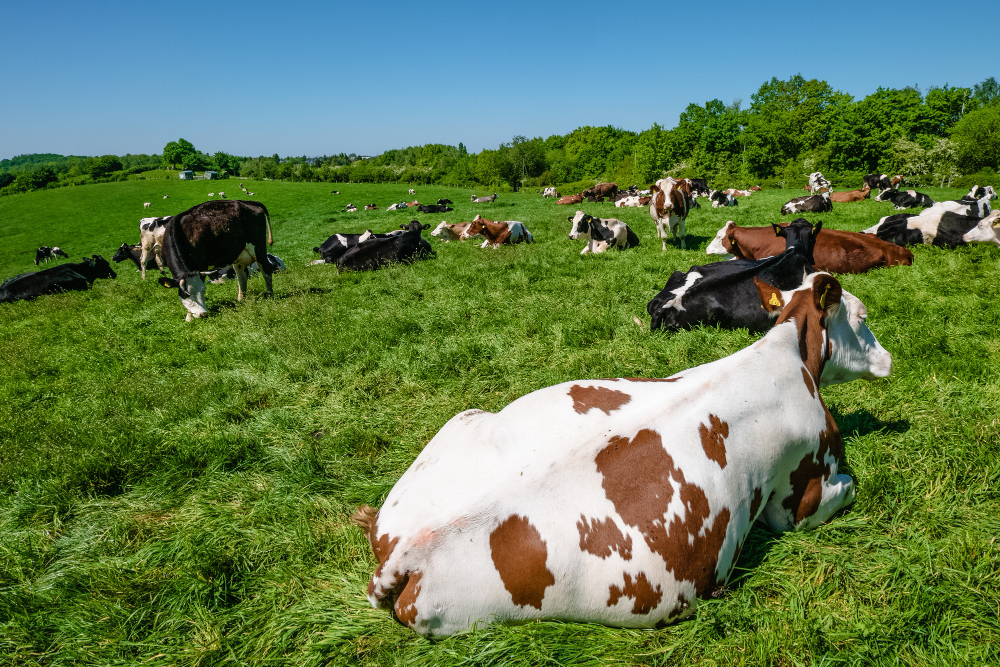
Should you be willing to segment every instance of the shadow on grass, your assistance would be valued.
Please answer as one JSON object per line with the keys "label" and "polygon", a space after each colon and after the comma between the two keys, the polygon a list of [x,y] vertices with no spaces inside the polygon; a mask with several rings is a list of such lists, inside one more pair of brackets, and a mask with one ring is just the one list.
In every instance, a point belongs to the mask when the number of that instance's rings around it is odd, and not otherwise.
{"label": "shadow on grass", "polygon": [[848,414],[841,414],[835,409],[830,410],[841,432],[842,437],[846,439],[864,436],[874,432],[881,432],[901,434],[907,432],[910,428],[910,422],[904,419],[900,420],[886,421],[881,420],[867,410],[861,410]]}

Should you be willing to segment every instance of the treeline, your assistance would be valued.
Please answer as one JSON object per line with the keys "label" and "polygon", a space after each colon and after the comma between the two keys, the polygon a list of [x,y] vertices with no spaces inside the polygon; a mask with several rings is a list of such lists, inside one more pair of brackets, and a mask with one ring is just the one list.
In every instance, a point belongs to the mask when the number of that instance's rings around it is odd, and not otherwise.
{"label": "treeline", "polygon": [[928,88],[879,89],[860,100],[833,88],[826,82],[797,75],[785,80],[772,79],[761,85],[745,107],[742,100],[689,104],[672,130],[657,125],[638,133],[614,127],[580,127],[565,135],[530,138],[518,136],[496,148],[470,154],[463,145],[430,144],[389,151],[374,157],[346,154],[318,157],[239,157],[226,153],[204,154],[184,139],[166,144],[162,155],[106,156],[97,158],[33,155],[0,161],[0,194],[85,181],[111,180],[157,167],[215,171],[247,178],[339,182],[395,182],[476,186],[500,190],[611,179],[623,184],[648,184],[665,175],[707,177],[712,183],[735,186],[798,187],[812,171],[823,171],[838,185],[858,186],[862,174],[873,172],[902,173],[915,183],[946,183],[963,174],[982,181],[993,179],[1000,164],[1000,84],[992,77],[970,88],[944,86]]}

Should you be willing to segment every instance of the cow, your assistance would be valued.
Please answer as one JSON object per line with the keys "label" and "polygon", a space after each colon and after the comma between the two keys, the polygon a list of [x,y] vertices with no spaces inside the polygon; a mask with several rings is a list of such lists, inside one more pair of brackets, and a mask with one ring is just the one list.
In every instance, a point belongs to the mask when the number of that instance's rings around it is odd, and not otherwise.
{"label": "cow", "polygon": [[663,378],[628,378],[575,380],[540,389],[515,400],[497,413],[473,409],[456,414],[429,442],[389,492],[379,511],[365,505],[353,512],[352,521],[362,529],[378,564],[367,586],[367,597],[374,608],[388,609],[399,623],[429,638],[442,638],[491,622],[516,623],[545,619],[579,621],[619,627],[657,627],[693,615],[698,599],[715,597],[729,580],[744,542],[756,521],[777,532],[815,529],[855,500],[853,478],[840,469],[845,448],[837,423],[824,403],[819,388],[860,379],[872,380],[889,376],[893,359],[866,325],[866,307],[828,274],[818,273],[801,280],[794,290],[781,290],[762,283],[758,290],[785,305],[775,326],[761,340],[725,358]]}
{"label": "cow", "polygon": [[412,189],[408,189],[408,194],[411,195],[415,195],[415,189],[410,188]]}
{"label": "cow", "polygon": [[490,246],[495,249],[503,245],[512,245],[520,243],[533,243],[533,236],[521,222],[515,221],[497,221],[489,220],[477,215],[461,235],[461,240],[466,240],[482,233],[486,240],[482,247]]}
{"label": "cow", "polygon": [[576,194],[572,195],[568,195],[560,197],[555,203],[558,205],[565,205],[578,204],[583,202],[584,198],[581,194]]}
{"label": "cow", "polygon": [[[331,190],[331,194],[340,194],[340,191],[338,190]],[[241,182],[241,188],[243,184]],[[244,191],[246,191],[245,188]]]}
{"label": "cow", "polygon": [[435,204],[431,204],[427,205],[418,205],[417,210],[423,213],[441,213],[450,212],[454,210],[453,208],[447,206]]}
{"label": "cow", "polygon": [[753,192],[761,191],[762,187],[758,185],[754,185],[749,188],[750,191]]}
{"label": "cow", "polygon": [[392,204],[386,209],[387,211],[400,210],[407,208],[407,204],[404,202],[400,202]]}
{"label": "cow", "polygon": [[409,263],[435,253],[429,243],[421,237],[421,231],[429,228],[429,224],[420,225],[419,221],[414,220],[407,224],[401,225],[405,230],[402,234],[380,235],[370,235],[344,253],[337,261],[338,270],[368,271],[376,270],[393,263]]}
{"label": "cow", "polygon": [[931,245],[951,249],[966,245],[964,235],[978,226],[981,220],[996,221],[1000,216],[1000,209],[983,218],[976,216],[969,216],[938,208],[929,208],[919,214],[896,214],[882,218],[877,224],[862,231],[867,234],[873,234],[881,239],[901,246],[914,245]]}
{"label": "cow", "polygon": [[752,194],[752,190],[739,190],[735,188],[730,188],[723,191],[724,192],[735,197],[748,197]]}
{"label": "cow", "polygon": [[342,209],[341,208],[341,212],[350,212],[352,213],[357,211],[358,209],[353,203],[349,203],[347,206]]}
{"label": "cow", "polygon": [[1000,246],[1000,210],[992,212],[989,216],[978,221],[977,225],[961,236],[964,243],[969,243],[977,242],[982,243],[993,243]]}
{"label": "cow", "polygon": [[885,174],[868,174],[863,177],[863,186],[866,186],[870,189],[875,189],[884,190],[892,188],[891,179]]}
{"label": "cow", "polygon": [[[112,257],[112,261],[119,263],[126,260],[131,260],[135,265],[137,271],[141,271],[143,267],[140,262],[142,253],[140,244],[132,245],[124,241]],[[146,261],[146,270],[156,270],[158,267],[155,256],[150,256]]]}
{"label": "cow", "polygon": [[707,183],[707,179],[701,178],[687,179],[690,184],[692,197],[701,196],[709,196],[710,190]]}
{"label": "cow", "polygon": [[816,194],[821,188],[825,188],[830,192],[834,191],[830,182],[823,176],[821,172],[814,172],[808,176],[809,182],[809,186],[811,194]]}
{"label": "cow", "polygon": [[477,198],[475,195],[471,195],[471,199],[472,203],[491,203],[495,201],[498,197],[497,193],[493,193],[492,195],[480,197]]}
{"label": "cow", "polygon": [[818,195],[808,195],[792,199],[781,207],[780,214],[785,215],[799,213],[829,212],[833,209],[830,192],[828,192]]}
{"label": "cow", "polygon": [[652,193],[652,198],[649,203],[649,212],[655,223],[658,236],[662,241],[662,251],[666,250],[668,234],[673,236],[674,240],[679,240],[679,244],[682,249],[686,248],[685,233],[685,222],[693,202],[689,184],[685,182],[679,183],[668,177],[657,181],[650,189]]}
{"label": "cow", "polygon": [[579,210],[574,215],[568,218],[572,225],[569,234],[570,240],[575,240],[583,236],[587,236],[588,242],[580,255],[585,255],[591,253],[597,254],[605,252],[609,248],[624,250],[641,245],[638,236],[624,223],[614,218],[606,219],[595,218]]}
{"label": "cow", "polygon": [[[186,321],[203,316],[208,312],[204,302],[205,284],[202,272],[232,264],[236,273],[238,288],[237,300],[242,301],[246,291],[247,267],[258,258],[266,258],[268,245],[274,244],[267,208],[259,202],[236,200],[216,200],[199,204],[173,217],[167,222],[163,240],[163,262],[171,272],[172,278],[160,277],[157,283],[166,288],[175,288],[182,303],[187,311]],[[263,260],[260,264],[265,281],[267,297],[273,295],[271,263]]]}
{"label": "cow", "polygon": [[151,202],[146,202],[142,204],[144,209],[152,207],[151,206]]}
{"label": "cow", "polygon": [[162,270],[164,266],[162,254],[162,246],[166,225],[172,216],[143,218],[139,221],[141,253],[139,262],[142,280],[145,280],[145,267],[152,252],[152,254],[158,267]]}
{"label": "cow", "polygon": [[[222,284],[236,278],[236,271],[233,265],[228,266],[213,270],[202,274],[204,280],[213,284]],[[282,271],[286,271],[286,265],[280,257],[267,252],[267,259],[270,263],[272,268],[272,272]],[[249,279],[260,272],[259,262],[255,261],[247,267],[247,273]]]}
{"label": "cow", "polygon": [[[899,265],[911,265],[913,261],[912,251],[868,234],[824,228],[817,233],[813,253],[813,265],[815,269],[835,273],[864,273],[875,268]],[[717,234],[706,250],[706,254],[743,259],[761,259],[779,254],[785,249],[785,240],[773,232],[773,226],[761,227],[740,227],[730,220]]]}
{"label": "cow", "polygon": [[890,181],[890,188],[896,189],[900,186],[906,184],[902,175],[895,175]]}
{"label": "cow", "polygon": [[[435,229],[431,231],[431,235],[441,238],[444,242],[464,240],[462,236],[471,223],[467,222],[450,224],[443,220]],[[484,238],[481,233],[471,235],[465,238]],[[485,241],[484,248],[488,241]]]}
{"label": "cow", "polygon": [[712,203],[712,208],[727,207],[737,206],[738,202],[733,195],[727,192],[718,190],[711,190],[709,194],[709,199]]}
{"label": "cow", "polygon": [[544,188],[542,192],[542,197],[553,197],[557,198],[560,196],[555,187],[550,186]]}
{"label": "cow", "polygon": [[866,183],[863,188],[864,189],[836,192],[830,193],[830,198],[832,202],[844,203],[861,201],[869,198],[871,189]]}
{"label": "cow", "polygon": [[633,195],[624,197],[615,201],[614,206],[619,208],[632,207],[640,207],[644,205],[642,201],[643,198],[637,195]]}
{"label": "cow", "polygon": [[902,210],[907,208],[924,207],[928,207],[936,204],[930,197],[925,194],[910,190],[900,192],[896,189],[890,188],[881,191],[874,199],[880,202],[890,202],[898,210]]}
{"label": "cow", "polygon": [[89,257],[84,257],[82,262],[71,262],[34,272],[17,275],[0,284],[0,303],[8,303],[20,300],[31,300],[39,296],[64,291],[88,290],[96,279],[116,278],[117,275],[108,262],[100,254]]}
{"label": "cow", "polygon": [[995,191],[992,186],[982,186],[974,185],[963,199],[980,199],[986,196],[991,200],[997,196]]}
{"label": "cow", "polygon": [[412,208],[416,207],[420,205],[420,202],[417,200],[415,200],[411,202],[407,202],[406,205],[407,207]]}
{"label": "cow", "polygon": [[958,200],[951,200],[935,202],[928,210],[935,210],[939,209],[948,211],[965,216],[971,216],[982,218],[991,213],[990,197],[988,193],[979,199],[965,198]]}
{"label": "cow", "polygon": [[786,249],[778,255],[758,260],[734,260],[699,266],[693,266],[686,272],[674,271],[663,289],[647,303],[647,311],[651,318],[650,331],[686,329],[701,324],[726,328],[746,328],[752,331],[764,331],[770,328],[778,314],[778,310],[769,309],[758,301],[757,282],[761,280],[782,290],[792,289],[801,283],[803,275],[813,272],[813,249],[816,236],[823,226],[819,221],[814,228],[808,221],[799,218],[786,227],[774,226],[775,234],[785,237]]}
{"label": "cow", "polygon": [[368,204],[364,206],[364,210],[378,210],[378,206],[374,203],[370,204]]}
{"label": "cow", "polygon": [[163,198],[164,199],[168,199],[169,196],[168,195],[164,195]]}
{"label": "cow", "polygon": [[58,256],[69,259],[69,256],[59,247],[40,246],[36,251],[36,255],[34,261],[35,266],[38,266],[42,262],[47,263],[50,259],[54,259]]}
{"label": "cow", "polygon": [[333,234],[320,246],[313,248],[313,252],[321,254],[321,259],[310,262],[313,264],[336,263],[338,259],[346,253],[351,248],[355,246],[364,239],[374,236],[369,230],[361,234]]}
{"label": "cow", "polygon": [[598,201],[600,201],[604,198],[610,198],[613,202],[618,191],[617,183],[600,183],[591,188],[586,189],[581,193],[584,198],[593,197]]}
{"label": "cow", "polygon": [[437,201],[438,206],[439,205],[451,205],[453,204],[452,200],[446,198],[442,198]]}

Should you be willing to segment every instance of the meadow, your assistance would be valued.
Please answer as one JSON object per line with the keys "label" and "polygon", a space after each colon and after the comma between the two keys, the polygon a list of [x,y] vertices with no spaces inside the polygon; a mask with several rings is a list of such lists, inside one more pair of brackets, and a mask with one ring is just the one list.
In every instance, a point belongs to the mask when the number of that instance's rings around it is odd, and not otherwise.
{"label": "meadow", "polygon": [[[385,212],[388,204],[409,199],[407,186],[256,182],[247,185],[269,209],[277,253],[289,267],[274,279],[275,299],[263,299],[263,280],[251,279],[249,299],[237,304],[235,283],[208,287],[209,318],[186,324],[178,296],[122,262],[115,280],[97,281],[92,290],[0,306],[0,662],[7,664],[182,665],[239,664],[474,665],[747,664],[980,665],[1000,663],[1000,310],[1000,248],[980,244],[955,250],[914,247],[915,264],[839,278],[869,309],[868,325],[895,358],[889,379],[832,386],[822,392],[845,438],[845,470],[856,479],[857,502],[814,531],[777,535],[758,525],[752,531],[729,586],[715,599],[701,601],[693,618],[660,630],[628,630],[559,622],[487,627],[437,643],[424,640],[369,605],[363,593],[376,561],[349,515],[360,504],[378,505],[425,444],[451,416],[470,407],[495,411],[533,390],[570,379],[630,376],[662,377],[733,353],[757,339],[745,331],[704,328],[670,334],[650,334],[645,306],[673,271],[712,261],[703,249],[727,219],[754,226],[782,220],[778,207],[800,191],[764,190],[732,209],[694,210],[687,223],[689,250],[662,250],[647,210],[585,203],[583,211],[624,220],[640,235],[640,248],[581,258],[582,243],[566,238],[574,206],[557,206],[534,191],[502,195],[494,205],[472,205],[466,189],[416,187],[420,201],[455,200],[453,214]],[[133,180],[0,197],[0,280],[32,269],[35,247],[59,244],[74,260],[97,252],[109,259],[121,242],[137,243],[139,217],[179,213],[221,189],[234,199],[238,181]],[[430,238],[435,258],[366,274],[337,273],[335,266],[305,266],[331,232],[388,231],[416,217],[430,224],[471,220],[475,215],[524,221],[537,243],[495,250]],[[857,232],[893,211],[890,205],[867,200],[806,218]],[[347,203],[379,203],[381,211],[338,212]],[[934,199],[957,198],[965,191],[926,188]]]}

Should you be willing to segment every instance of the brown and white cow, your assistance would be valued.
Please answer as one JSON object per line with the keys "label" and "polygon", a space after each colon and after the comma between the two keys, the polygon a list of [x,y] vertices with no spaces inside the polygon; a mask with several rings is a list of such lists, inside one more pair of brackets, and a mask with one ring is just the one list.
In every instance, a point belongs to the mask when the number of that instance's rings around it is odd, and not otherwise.
{"label": "brown and white cow", "polygon": [[556,198],[560,197],[560,195],[555,187],[552,186],[548,186],[543,189],[542,197],[552,197]]}
{"label": "brown and white cow", "polygon": [[[881,267],[901,265],[912,266],[913,254],[908,249],[868,234],[822,228],[816,236],[813,251],[813,265],[817,270],[838,273],[860,274]],[[729,220],[718,232],[706,250],[707,254],[755,260],[780,254],[786,250],[786,239],[776,234],[778,228],[788,227],[786,223],[765,227],[741,227]]]}
{"label": "brown and white cow", "polygon": [[832,202],[843,203],[861,201],[870,197],[871,188],[866,183],[863,188],[859,190],[855,190],[835,192],[830,193],[830,198]]}
{"label": "brown and white cow", "polygon": [[739,190],[734,188],[730,188],[723,191],[725,193],[737,197],[747,197],[752,194],[752,190]]}
{"label": "brown and white cow", "polygon": [[486,238],[482,247],[490,246],[497,249],[502,245],[511,245],[521,243],[533,243],[533,236],[520,221],[497,221],[489,220],[477,215],[461,235],[459,240],[466,240],[480,234]]}
{"label": "brown and white cow", "polygon": [[726,358],[659,379],[576,380],[544,388],[516,400],[497,413],[471,409],[454,416],[425,447],[389,493],[379,511],[362,506],[352,519],[364,529],[378,564],[366,591],[372,605],[393,610],[396,620],[424,636],[441,637],[468,630],[475,624],[549,619],[590,622],[622,627],[654,627],[692,614],[697,598],[711,595],[727,582],[751,526],[759,520],[775,531],[814,529],[855,500],[853,478],[839,471],[844,441],[820,394],[822,385],[889,376],[892,360],[865,324],[865,306],[827,273],[806,276],[801,287],[787,292],[759,283],[763,303],[778,302],[781,313],[773,329],[754,344]]}
{"label": "brown and white cow", "polygon": [[689,182],[684,178],[680,182],[668,177],[657,181],[651,188],[652,198],[649,203],[649,212],[656,225],[658,237],[662,239],[662,250],[666,251],[667,236],[672,235],[675,240],[679,240],[680,248],[686,248],[685,235],[685,221],[694,201],[691,192]]}
{"label": "brown and white cow", "polygon": [[434,236],[438,237],[446,242],[453,241],[457,241],[474,238],[483,238],[482,234],[473,234],[463,238],[463,234],[468,230],[468,227],[472,224],[468,222],[450,224],[443,220],[430,234]]}
{"label": "brown and white cow", "polygon": [[578,204],[583,202],[584,198],[582,194],[575,194],[573,195],[568,195],[560,197],[555,203],[559,205]]}

